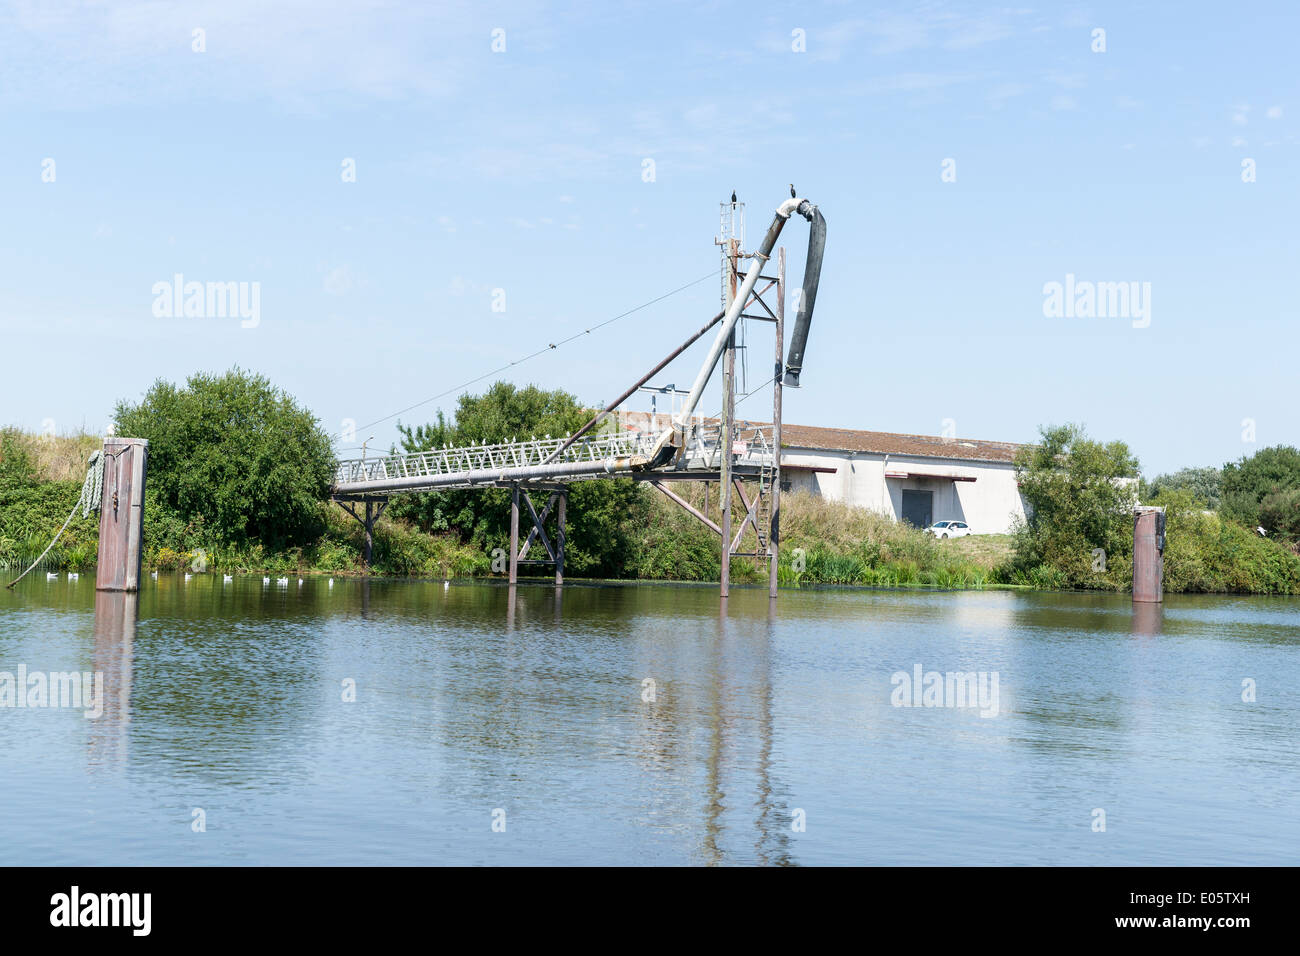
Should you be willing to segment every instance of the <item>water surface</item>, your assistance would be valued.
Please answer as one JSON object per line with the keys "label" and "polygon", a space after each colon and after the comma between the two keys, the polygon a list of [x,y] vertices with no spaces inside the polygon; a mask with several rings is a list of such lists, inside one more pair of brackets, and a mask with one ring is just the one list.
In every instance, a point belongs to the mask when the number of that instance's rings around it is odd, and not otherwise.
{"label": "water surface", "polygon": [[[1176,596],[1136,617],[1126,596],[997,592],[785,591],[773,606],[763,590],[736,590],[722,610],[714,586],[521,587],[514,596],[496,584],[297,579],[282,587],[255,577],[150,580],[136,601],[96,599],[92,579],[30,579],[0,596],[0,671],[102,671],[108,700],[97,721],[74,709],[0,708],[0,861],[15,864],[1295,864],[1300,841],[1298,729],[1300,706],[1300,603],[1293,599]],[[998,672],[999,714],[982,718],[977,708],[892,706],[893,674],[922,670]],[[1245,679],[1255,681],[1256,701],[1242,701]]]}

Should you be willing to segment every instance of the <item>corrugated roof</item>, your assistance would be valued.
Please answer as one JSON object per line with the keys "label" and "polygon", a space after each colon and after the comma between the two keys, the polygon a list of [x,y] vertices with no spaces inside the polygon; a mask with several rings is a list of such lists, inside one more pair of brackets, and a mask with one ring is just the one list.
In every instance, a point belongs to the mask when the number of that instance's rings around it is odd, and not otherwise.
{"label": "corrugated roof", "polygon": [[897,455],[1002,462],[1011,462],[1022,446],[1016,443],[868,431],[824,427],[782,424],[782,447]]}

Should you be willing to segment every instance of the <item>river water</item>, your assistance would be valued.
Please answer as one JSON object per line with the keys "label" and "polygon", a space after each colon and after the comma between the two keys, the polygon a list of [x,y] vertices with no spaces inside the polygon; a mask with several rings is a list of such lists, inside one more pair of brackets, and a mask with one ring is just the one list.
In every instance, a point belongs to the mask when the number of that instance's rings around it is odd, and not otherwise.
{"label": "river water", "polygon": [[[628,585],[507,588],[488,583],[276,579],[162,576],[135,597],[95,594],[92,578],[59,577],[0,592],[0,862],[19,864],[1295,864],[1300,856],[1300,600],[1176,595],[1136,616],[1126,595],[827,590],[784,592],[774,605],[761,590],[736,590],[721,610],[715,587]],[[32,699],[35,673],[99,672],[104,688],[101,701],[65,699],[60,707],[18,706],[20,667]],[[928,672],[974,674],[972,681],[931,683]]]}

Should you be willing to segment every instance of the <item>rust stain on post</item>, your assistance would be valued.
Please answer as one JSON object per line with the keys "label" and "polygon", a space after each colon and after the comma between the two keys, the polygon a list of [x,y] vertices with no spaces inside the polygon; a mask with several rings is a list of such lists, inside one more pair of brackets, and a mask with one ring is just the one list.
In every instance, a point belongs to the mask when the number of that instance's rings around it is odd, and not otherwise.
{"label": "rust stain on post", "polygon": [[100,519],[96,585],[97,590],[114,591],[137,591],[139,586],[142,552],[144,502],[148,449],[148,441],[144,439],[107,437],[103,445],[104,467]]}

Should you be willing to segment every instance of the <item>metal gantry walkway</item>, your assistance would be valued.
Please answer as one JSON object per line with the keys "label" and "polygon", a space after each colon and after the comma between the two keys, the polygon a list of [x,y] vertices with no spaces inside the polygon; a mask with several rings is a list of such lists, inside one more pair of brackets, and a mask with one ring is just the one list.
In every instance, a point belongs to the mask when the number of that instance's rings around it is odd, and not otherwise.
{"label": "metal gantry walkway", "polygon": [[[679,455],[663,466],[650,468],[662,434],[634,431],[579,440],[563,448],[567,439],[545,438],[491,445],[478,445],[338,461],[332,495],[337,500],[352,500],[375,494],[508,486],[518,483],[552,484],[617,476],[654,480],[716,480],[722,469],[721,426],[715,422],[699,422],[686,428]],[[734,471],[752,476],[775,465],[771,425],[739,425],[733,433],[730,464]]]}
{"label": "metal gantry walkway", "polygon": [[[509,582],[515,585],[519,563],[554,564],[556,585],[562,585],[568,490],[573,482],[619,477],[647,482],[719,536],[722,556],[719,593],[728,596],[730,557],[744,555],[768,561],[769,595],[776,597],[779,544],[782,385],[798,386],[820,274],[826,223],[816,205],[798,198],[792,185],[791,197],[780,204],[757,250],[743,252],[743,203],[723,203],[721,236],[723,310],[571,436],[447,448],[337,461],[331,496],[365,527],[365,566],[370,564],[374,526],[392,494],[495,487],[512,489]],[[670,428],[654,422],[654,430],[599,433],[605,417],[717,325],[718,330],[680,411],[672,416]],[[771,425],[736,421],[735,414],[736,325],[744,319],[773,323],[775,335]],[[774,248],[786,221],[796,213],[811,222],[808,256],[788,360],[784,358],[785,250]],[[719,522],[703,512],[667,486],[673,481],[718,482]],[[723,367],[723,409],[718,419],[702,419],[697,407],[718,364]],[[526,508],[533,527],[520,547],[519,518]],[[548,558],[528,562],[526,555],[535,540],[545,548]],[[739,523],[732,528],[733,492],[745,509]],[[748,527],[754,529],[755,550],[740,550]],[[537,491],[550,494],[540,512],[529,495]],[[549,536],[544,525],[554,511],[559,527]],[[763,274],[769,264],[776,265],[776,275]],[[774,288],[774,300],[770,305],[763,296]],[[747,481],[754,491],[752,498],[743,489]],[[762,313],[745,311],[754,304]]]}

